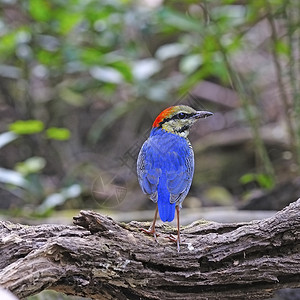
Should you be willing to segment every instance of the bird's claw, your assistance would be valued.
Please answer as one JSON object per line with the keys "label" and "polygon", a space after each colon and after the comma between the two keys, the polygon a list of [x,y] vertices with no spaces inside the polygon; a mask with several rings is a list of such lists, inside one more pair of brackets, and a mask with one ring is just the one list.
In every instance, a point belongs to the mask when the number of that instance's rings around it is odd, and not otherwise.
{"label": "bird's claw", "polygon": [[172,241],[175,242],[177,242],[177,237],[172,234],[170,234],[168,238]]}
{"label": "bird's claw", "polygon": [[157,239],[157,235],[158,237],[159,235],[156,231],[156,230],[151,227],[149,229],[141,228],[140,229],[141,231],[147,234],[152,235],[153,235],[154,238],[157,243],[158,243]]}
{"label": "bird's claw", "polygon": [[180,252],[180,241],[181,243],[180,238],[180,236],[177,236],[177,237],[172,234],[170,234],[169,238],[168,236],[169,240],[170,240],[177,243],[177,251]]}

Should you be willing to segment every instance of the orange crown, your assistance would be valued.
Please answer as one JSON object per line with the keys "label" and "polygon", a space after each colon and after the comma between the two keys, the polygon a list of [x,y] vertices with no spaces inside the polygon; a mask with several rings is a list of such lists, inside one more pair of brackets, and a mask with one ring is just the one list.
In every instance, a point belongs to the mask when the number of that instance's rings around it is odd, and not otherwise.
{"label": "orange crown", "polygon": [[157,117],[154,122],[152,126],[153,128],[158,127],[159,127],[159,125],[164,119],[169,117],[171,113],[172,114],[176,109],[176,107],[174,106],[170,106],[172,107],[169,107],[162,111]]}

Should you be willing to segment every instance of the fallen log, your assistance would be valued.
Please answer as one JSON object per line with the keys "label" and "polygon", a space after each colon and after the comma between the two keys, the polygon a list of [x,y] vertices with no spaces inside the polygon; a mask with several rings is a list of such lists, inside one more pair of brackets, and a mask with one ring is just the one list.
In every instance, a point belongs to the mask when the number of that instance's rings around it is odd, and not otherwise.
{"label": "fallen log", "polygon": [[110,218],[91,211],[81,211],[78,217],[74,217],[74,226],[48,224],[33,226],[16,224],[6,221],[0,221],[0,285],[14,293],[17,297],[22,298],[36,294],[45,289],[51,289],[68,294],[98,299],[254,299],[265,299],[273,295],[275,291],[284,288],[300,288],[300,199],[273,216],[264,220],[241,223],[222,224],[204,221],[198,221],[182,228],[182,238],[181,251],[177,254],[176,245],[168,240],[168,235],[176,232],[174,228],[164,224],[157,227],[159,234],[158,243],[150,236],[145,235],[139,228],[150,225],[134,221],[127,223],[117,223]]}

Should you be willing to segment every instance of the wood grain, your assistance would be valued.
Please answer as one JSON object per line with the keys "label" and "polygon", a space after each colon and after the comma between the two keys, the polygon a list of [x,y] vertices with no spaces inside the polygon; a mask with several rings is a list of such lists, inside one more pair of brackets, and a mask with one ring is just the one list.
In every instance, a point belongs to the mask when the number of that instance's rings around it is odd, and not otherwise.
{"label": "wood grain", "polygon": [[68,294],[100,299],[265,299],[272,296],[277,289],[300,287],[300,199],[268,219],[243,223],[222,224],[211,222],[198,221],[182,228],[182,237],[181,252],[177,253],[175,244],[168,240],[168,234],[175,233],[175,229],[164,224],[156,228],[160,234],[157,244],[153,238],[142,233],[139,228],[150,225],[133,221],[127,224],[117,223],[110,218],[91,211],[81,211],[79,216],[74,217],[74,226],[50,225],[27,226],[4,221],[0,222],[1,241],[0,246],[0,285],[10,290],[21,299],[47,289],[51,289]]}

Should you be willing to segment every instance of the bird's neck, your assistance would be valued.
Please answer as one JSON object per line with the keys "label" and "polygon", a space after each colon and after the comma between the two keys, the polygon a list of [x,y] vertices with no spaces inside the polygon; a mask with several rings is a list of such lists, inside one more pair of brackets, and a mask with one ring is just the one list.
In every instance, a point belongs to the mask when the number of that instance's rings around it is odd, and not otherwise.
{"label": "bird's neck", "polygon": [[173,128],[170,126],[163,126],[161,127],[156,127],[152,128],[151,135],[151,136],[158,135],[162,135],[165,133],[170,133],[176,135],[176,136],[184,138],[188,140],[187,138],[189,133],[189,129],[177,130]]}

